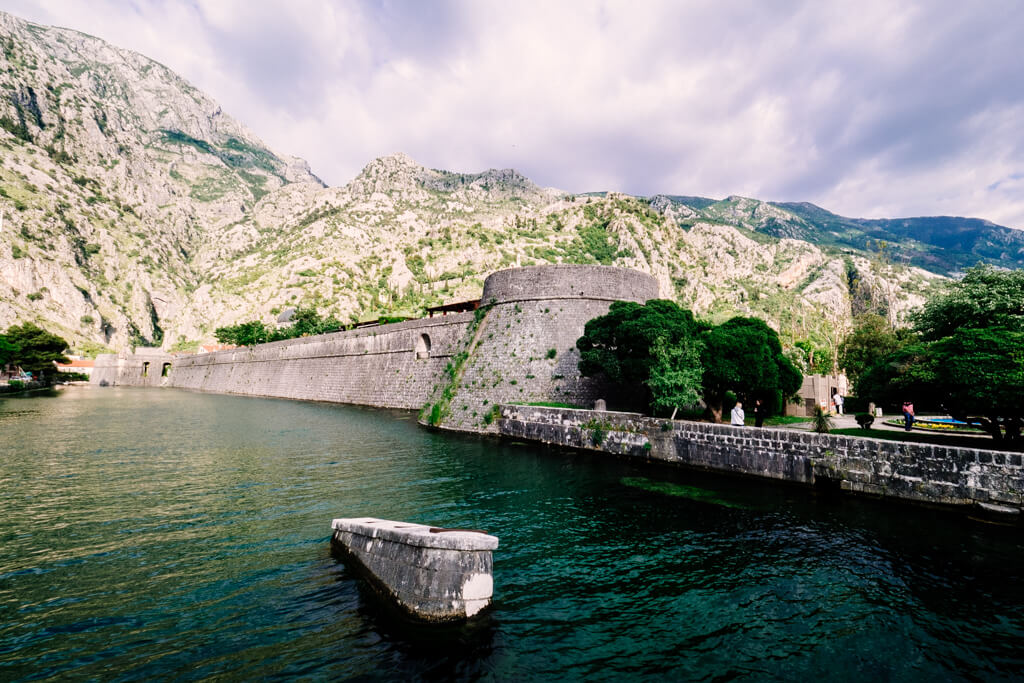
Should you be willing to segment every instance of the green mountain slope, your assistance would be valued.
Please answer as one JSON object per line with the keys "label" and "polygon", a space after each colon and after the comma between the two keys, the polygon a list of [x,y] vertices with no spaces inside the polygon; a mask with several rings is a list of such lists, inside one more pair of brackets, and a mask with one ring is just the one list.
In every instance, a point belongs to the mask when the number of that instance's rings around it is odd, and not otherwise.
{"label": "green mountain slope", "polygon": [[32,319],[75,341],[121,348],[133,343],[162,343],[165,348],[211,340],[216,327],[258,317],[269,323],[287,306],[312,306],[346,320],[363,320],[384,314],[416,316],[428,305],[479,297],[484,277],[499,268],[546,263],[597,263],[634,268],[655,275],[663,295],[718,321],[733,315],[759,315],[774,324],[795,359],[806,366],[808,352],[831,357],[855,314],[875,310],[897,323],[949,274],[981,257],[1009,267],[1021,262],[1020,233],[972,219],[915,219],[880,221],[842,218],[810,204],[774,204],[738,196],[720,200],[679,195],[644,198],[609,192],[575,195],[540,187],[512,169],[462,173],[424,168],[402,153],[374,160],[345,187],[325,188],[302,161],[274,153],[203,94],[158,63],[73,31],[40,27],[0,13],[0,210],[6,218],[0,236],[0,327]]}

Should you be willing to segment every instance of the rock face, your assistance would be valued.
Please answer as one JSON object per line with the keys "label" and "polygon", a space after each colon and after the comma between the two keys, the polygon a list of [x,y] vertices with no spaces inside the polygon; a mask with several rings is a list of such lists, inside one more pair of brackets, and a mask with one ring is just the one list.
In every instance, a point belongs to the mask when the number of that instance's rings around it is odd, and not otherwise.
{"label": "rock face", "polygon": [[70,30],[42,27],[0,12],[0,209],[5,213],[0,245],[0,325],[23,319],[36,319],[71,339],[123,347],[132,342],[161,342],[164,330],[173,329],[201,285],[203,267],[250,236],[235,227],[246,222],[261,197],[288,184],[322,186],[301,160],[277,156],[211,100],[165,67],[142,56]]}
{"label": "rock face", "polygon": [[904,264],[883,249],[864,250],[837,237],[836,216],[801,205],[778,205],[735,196],[719,201],[695,197],[578,196],[539,187],[512,169],[466,174],[424,168],[402,153],[374,160],[345,187],[325,188],[302,161],[275,154],[206,96],[158,63],[74,31],[38,26],[0,13],[0,213],[0,330],[20,320],[35,320],[78,345],[120,350],[130,345],[157,345],[169,350],[213,340],[215,328],[257,318],[271,324],[282,309],[294,306],[314,307],[345,320],[365,320],[383,315],[419,316],[426,306],[480,297],[486,275],[515,265],[598,264],[634,268],[655,277],[660,294],[718,322],[734,315],[759,315],[778,329],[786,346],[802,340],[833,353],[854,314],[875,310],[898,322],[942,277]]}

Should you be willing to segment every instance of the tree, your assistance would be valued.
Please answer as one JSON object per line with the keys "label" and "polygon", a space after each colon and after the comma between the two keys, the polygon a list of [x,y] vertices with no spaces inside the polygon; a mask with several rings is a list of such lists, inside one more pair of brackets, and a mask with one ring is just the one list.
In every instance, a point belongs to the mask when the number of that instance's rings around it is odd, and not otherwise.
{"label": "tree", "polygon": [[887,320],[880,315],[868,313],[857,316],[854,320],[854,327],[850,334],[844,339],[839,348],[839,363],[854,386],[856,395],[863,395],[857,384],[862,375],[870,368],[878,364],[901,348],[914,341],[915,337],[910,330],[892,330]]}
{"label": "tree", "polygon": [[793,356],[797,356],[803,368],[812,374],[827,374],[831,372],[832,368],[832,360],[831,355],[828,349],[817,345],[810,339],[803,339],[794,342],[793,347],[797,350],[790,358],[794,360]]}
{"label": "tree", "polygon": [[983,428],[995,439],[1020,440],[1024,413],[1024,271],[999,271],[990,267],[980,266],[969,270],[962,280],[952,284],[947,292],[931,299],[912,318],[922,341],[902,348],[864,373],[860,383],[871,398],[897,404],[901,399],[928,402],[949,412],[952,416]]}
{"label": "tree", "polygon": [[260,321],[256,320],[238,324],[233,326],[220,327],[215,330],[216,339],[223,344],[231,344],[239,346],[249,346],[264,343],[270,340],[273,331],[269,329]]}
{"label": "tree", "polygon": [[299,307],[294,312],[291,321],[293,325],[278,332],[289,335],[285,337],[276,336],[278,338],[291,338],[321,334],[338,330],[343,324],[332,316],[321,318],[316,309]]}
{"label": "tree", "polygon": [[657,340],[652,349],[654,359],[647,384],[652,399],[651,404],[653,409],[672,409],[674,418],[675,408],[694,405],[700,401],[702,372],[700,353],[701,346],[698,339],[689,336],[672,345],[661,339]]}
{"label": "tree", "polygon": [[740,400],[748,402],[760,398],[770,413],[779,410],[783,399],[799,390],[803,375],[783,354],[777,333],[759,318],[735,317],[726,322],[705,332],[702,336],[704,344],[702,355],[703,374],[702,381],[704,401],[717,422],[721,420],[723,399],[728,391],[735,393]]}
{"label": "tree", "polygon": [[930,348],[931,353],[925,364],[934,379],[929,388],[942,398],[946,408],[953,417],[978,425],[998,440],[1002,437],[1000,424],[1005,430],[1005,438],[1015,441],[1020,439],[1022,422],[1024,418],[1024,330],[1011,330],[1001,326],[987,329],[961,329],[933,343]]}
{"label": "tree", "polygon": [[12,362],[20,350],[18,346],[12,342],[4,335],[0,335],[0,366],[4,366]]}
{"label": "tree", "polygon": [[688,364],[699,360],[699,332],[707,326],[697,321],[691,312],[668,300],[656,299],[642,304],[620,301],[612,303],[608,313],[586,323],[583,336],[575,344],[580,352],[579,368],[582,375],[590,377],[602,375],[610,382],[624,387],[643,386],[647,395],[647,403],[654,408],[680,404],[672,402],[690,396],[691,376]]}
{"label": "tree", "polygon": [[28,372],[45,381],[56,373],[54,362],[69,363],[63,352],[69,347],[64,339],[45,330],[30,322],[18,326],[11,326],[5,334],[8,345],[12,345],[18,349],[11,357],[11,362],[21,367],[23,371]]}

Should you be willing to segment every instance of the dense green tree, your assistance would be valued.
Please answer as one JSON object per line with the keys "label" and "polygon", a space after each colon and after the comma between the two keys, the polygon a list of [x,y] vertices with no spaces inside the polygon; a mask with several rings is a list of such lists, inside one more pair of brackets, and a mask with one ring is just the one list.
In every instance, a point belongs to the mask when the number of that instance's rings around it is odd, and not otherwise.
{"label": "dense green tree", "polygon": [[799,360],[801,368],[812,374],[828,374],[832,372],[832,359],[828,348],[816,344],[808,339],[795,341],[793,345],[795,351],[794,355]]}
{"label": "dense green tree", "polygon": [[699,332],[707,326],[697,321],[691,312],[671,301],[658,299],[641,304],[621,301],[612,303],[607,314],[591,320],[585,326],[584,335],[576,342],[581,356],[579,367],[584,376],[604,375],[610,383],[625,387],[644,387],[648,405],[655,407],[675,406],[677,401],[692,395],[690,363],[699,362]]}
{"label": "dense green tree", "polygon": [[18,346],[12,342],[4,335],[0,335],[0,367],[12,362],[20,350]]}
{"label": "dense green tree", "polygon": [[700,356],[701,346],[699,339],[690,336],[670,345],[664,340],[658,339],[652,348],[652,352],[654,359],[647,384],[651,397],[651,407],[656,410],[663,409],[671,409],[674,415],[676,408],[698,404],[701,396],[702,365]]}
{"label": "dense green tree", "polygon": [[932,341],[949,336],[958,330],[968,328],[982,329],[1000,327],[1020,330],[1024,329],[1024,270],[1002,271],[990,266],[979,266],[968,270],[962,279],[952,284],[948,292],[929,300],[921,310],[911,317],[914,326],[926,341]]}
{"label": "dense green tree", "polygon": [[11,326],[5,334],[7,344],[16,347],[17,351],[12,354],[11,362],[21,367],[23,371],[30,372],[34,377],[45,380],[52,378],[56,373],[54,362],[69,363],[63,352],[69,347],[64,339],[45,330],[30,322],[26,322],[19,326]]}
{"label": "dense green tree", "polygon": [[895,405],[907,399],[943,410],[958,418],[983,428],[996,439],[1019,440],[1024,416],[1024,271],[1001,271],[988,267],[970,269],[961,281],[952,284],[947,292],[930,300],[912,317],[922,341],[906,346],[866,371],[860,381],[859,393],[866,398]]}
{"label": "dense green tree", "polygon": [[215,331],[215,337],[221,344],[231,344],[239,346],[250,346],[267,342],[271,339],[274,332],[260,321],[250,321],[232,326],[219,327]]}
{"label": "dense green tree", "polygon": [[276,330],[257,320],[241,323],[231,326],[220,327],[215,330],[215,336],[220,343],[248,346],[269,342],[327,333],[342,329],[344,324],[332,316],[321,317],[315,308],[299,308],[294,311],[290,325]]}
{"label": "dense green tree", "polygon": [[771,412],[779,410],[781,401],[798,391],[802,382],[802,374],[783,353],[777,333],[759,318],[734,317],[728,321],[705,332],[702,336],[704,346],[702,354],[703,376],[702,381],[704,401],[716,420],[721,420],[725,392],[732,391],[744,404],[760,398]]}
{"label": "dense green tree", "polygon": [[915,336],[910,330],[904,329],[893,330],[886,319],[879,315],[868,313],[857,316],[854,320],[853,329],[839,346],[839,363],[854,386],[854,394],[863,395],[858,389],[858,381],[868,369],[880,363],[900,349],[915,341]]}
{"label": "dense green tree", "polygon": [[281,336],[275,335],[275,338],[291,338],[321,334],[335,331],[342,328],[343,324],[331,315],[323,318],[318,314],[315,308],[306,308],[298,307],[292,317],[291,326],[278,331],[288,336]]}

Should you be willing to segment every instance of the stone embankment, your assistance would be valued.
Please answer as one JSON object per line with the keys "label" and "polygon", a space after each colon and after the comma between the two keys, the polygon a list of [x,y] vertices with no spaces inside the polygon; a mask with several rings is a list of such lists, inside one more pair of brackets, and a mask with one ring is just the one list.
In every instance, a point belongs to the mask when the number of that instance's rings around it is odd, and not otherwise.
{"label": "stone embankment", "polygon": [[804,485],[832,486],[846,491],[941,505],[970,506],[1017,515],[1024,506],[1024,471],[1021,454],[979,449],[949,447],[835,435],[824,435],[785,429],[755,428],[652,418],[637,414],[514,405],[502,405],[497,423],[500,435],[710,470],[782,480]]}
{"label": "stone embankment", "polygon": [[489,604],[493,593],[492,552],[498,545],[498,539],[483,532],[435,528],[423,525],[369,518],[333,519],[332,546],[345,556],[356,563],[378,591],[391,600],[410,616],[420,620],[438,622],[462,620],[474,616]]}

